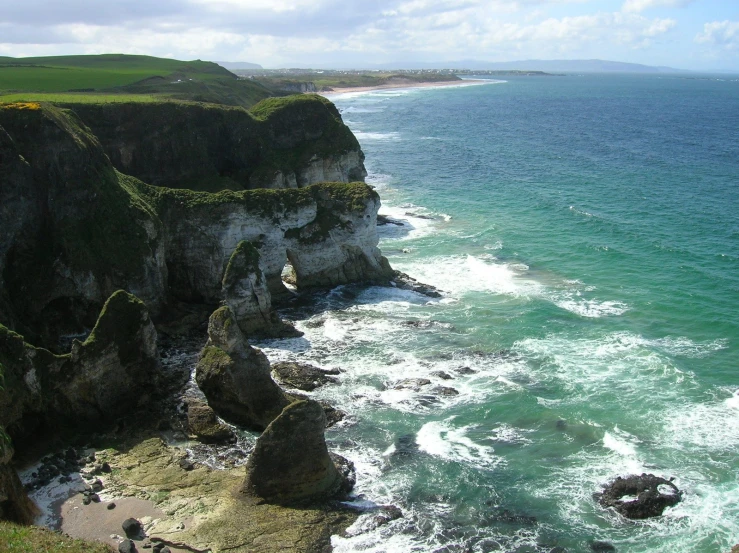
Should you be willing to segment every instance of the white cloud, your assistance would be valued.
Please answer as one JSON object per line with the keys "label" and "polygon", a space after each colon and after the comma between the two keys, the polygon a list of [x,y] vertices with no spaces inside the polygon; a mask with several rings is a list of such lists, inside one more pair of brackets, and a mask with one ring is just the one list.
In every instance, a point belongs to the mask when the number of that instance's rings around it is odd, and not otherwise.
{"label": "white cloud", "polygon": [[626,0],[623,5],[622,10],[625,12],[639,13],[650,8],[665,7],[671,8],[680,7],[684,7],[695,0]]}
{"label": "white cloud", "polygon": [[703,32],[696,35],[694,42],[715,45],[730,50],[739,50],[739,21],[726,21],[716,21],[704,24]]}

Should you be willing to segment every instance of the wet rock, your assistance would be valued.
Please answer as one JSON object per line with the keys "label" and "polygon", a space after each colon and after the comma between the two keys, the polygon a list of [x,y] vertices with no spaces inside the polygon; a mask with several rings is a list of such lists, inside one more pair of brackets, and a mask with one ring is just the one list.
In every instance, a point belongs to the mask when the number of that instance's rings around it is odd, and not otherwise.
{"label": "wet rock", "polygon": [[127,518],[122,524],[122,528],[127,538],[132,539],[143,539],[144,535],[144,531],[143,526],[141,522],[134,518]]}
{"label": "wet rock", "polygon": [[312,391],[319,387],[329,383],[337,383],[339,380],[333,377],[339,374],[339,369],[325,370],[309,364],[292,362],[281,362],[272,365],[272,374],[282,383],[292,388],[307,391]]}
{"label": "wet rock", "polygon": [[441,291],[433,286],[421,283],[408,275],[399,271],[394,271],[393,281],[398,289],[410,290],[428,297],[434,298],[438,298],[442,297]]}
{"label": "wet rock", "polygon": [[605,553],[616,552],[617,550],[613,545],[607,542],[603,541],[594,541],[590,543],[590,549],[597,553]]}
{"label": "wet rock", "polygon": [[504,509],[499,512],[492,515],[492,520],[499,522],[509,523],[519,525],[536,525],[538,521],[535,516],[528,515],[514,512],[507,509]]}
{"label": "wet rock", "polygon": [[392,389],[397,390],[409,390],[418,391],[420,388],[431,384],[431,380],[424,378],[408,378],[410,379],[405,379],[396,383],[392,386]]}
{"label": "wet rock", "polygon": [[319,403],[322,407],[324,411],[326,418],[326,428],[329,428],[341,421],[344,420],[347,415],[344,411],[336,408],[326,401],[324,400],[320,400]]}
{"label": "wet rock", "polygon": [[121,542],[118,546],[118,553],[136,553],[137,549],[134,543],[131,539],[126,539]]}
{"label": "wet rock", "polygon": [[459,391],[455,389],[450,387],[439,386],[432,389],[431,392],[437,395],[445,397],[451,397],[459,395]]}
{"label": "wet rock", "polygon": [[262,352],[250,346],[235,321],[229,308],[224,306],[214,312],[210,317],[208,329],[209,340],[202,352],[196,368],[196,382],[205,395],[210,406],[224,419],[235,424],[258,430],[264,429],[291,402],[271,378],[269,361]]}
{"label": "wet rock", "polygon": [[433,376],[439,378],[443,380],[450,380],[454,378],[451,375],[444,371],[434,371],[430,373],[432,377]]}
{"label": "wet rock", "polygon": [[236,438],[231,429],[218,421],[215,411],[204,402],[193,398],[186,400],[188,432],[204,443],[230,443],[235,442]]}
{"label": "wet rock", "polygon": [[403,222],[384,215],[377,214],[377,226],[384,226],[389,224],[397,226],[406,226]]}
{"label": "wet rock", "polygon": [[662,515],[665,508],[676,505],[681,499],[682,494],[678,488],[669,480],[650,474],[644,473],[640,475],[631,475],[625,478],[620,477],[604,487],[603,493],[597,495],[598,502],[605,507],[612,507],[624,517],[632,519],[643,519]]}
{"label": "wet rock", "polygon": [[466,366],[462,366],[454,370],[459,374],[465,376],[475,374],[478,372]]}
{"label": "wet rock", "polygon": [[286,407],[278,417],[274,419],[257,440],[255,447],[247,463],[247,474],[242,490],[245,495],[276,503],[299,500],[328,498],[342,495],[351,484],[346,476],[346,465],[338,467],[329,454],[324,437],[325,415],[322,408],[316,401],[299,400]]}

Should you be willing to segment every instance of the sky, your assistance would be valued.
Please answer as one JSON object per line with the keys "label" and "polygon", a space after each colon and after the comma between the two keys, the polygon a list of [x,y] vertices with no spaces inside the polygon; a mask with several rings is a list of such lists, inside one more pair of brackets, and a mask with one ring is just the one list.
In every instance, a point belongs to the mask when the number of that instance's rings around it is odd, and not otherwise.
{"label": "sky", "polygon": [[143,54],[181,59],[254,62],[266,67],[364,67],[386,63],[434,62],[442,66],[454,60],[510,61],[532,59],[602,59],[698,70],[739,70],[739,0],[298,0],[0,0],[0,56],[23,56],[116,53]]}

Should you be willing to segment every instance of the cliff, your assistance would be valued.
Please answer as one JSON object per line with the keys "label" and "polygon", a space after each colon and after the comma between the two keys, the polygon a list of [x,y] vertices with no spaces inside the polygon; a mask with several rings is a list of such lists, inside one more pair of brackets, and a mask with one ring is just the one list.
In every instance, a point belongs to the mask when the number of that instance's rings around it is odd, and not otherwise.
{"label": "cliff", "polygon": [[326,99],[313,95],[265,99],[247,111],[243,108],[201,104],[169,103],[156,104],[136,103],[118,105],[104,104],[77,104],[70,106],[92,130],[116,169],[156,186],[211,191],[262,188],[297,188],[324,181],[362,181],[366,175],[363,163],[364,156],[355,137],[343,123],[337,109]]}
{"label": "cliff", "polygon": [[[221,191],[217,194],[150,186],[115,169],[96,135],[70,110],[33,103],[0,107],[0,222],[5,230],[0,238],[0,319],[37,343],[52,346],[59,335],[83,332],[91,328],[104,301],[117,289],[125,289],[141,298],[155,317],[171,299],[217,304],[224,296],[222,281],[229,259],[241,240],[251,242],[259,253],[259,264],[272,294],[285,292],[279,275],[288,260],[293,264],[299,289],[361,281],[388,282],[393,272],[377,248],[376,214],[380,204],[378,194],[364,183],[321,183],[298,189]],[[321,143],[330,152],[328,138],[319,132],[309,133],[315,114],[298,108],[318,101],[301,99],[282,104],[265,102],[252,115],[233,109],[157,105],[164,117],[182,110],[223,122],[227,114],[248,125],[263,124],[261,138],[292,153],[279,161],[285,170],[317,155],[314,146]],[[178,150],[176,143],[198,135],[174,133],[173,144],[161,137],[157,151],[147,133],[158,127],[154,119],[141,128],[135,151],[150,156],[141,166],[173,178],[180,162],[193,168],[219,156],[199,158],[192,149]],[[131,106],[97,106],[80,112],[89,119],[94,112],[125,120]],[[264,158],[264,148],[250,146],[244,130],[243,157],[259,151],[264,163],[279,163]],[[203,133],[218,136],[217,125],[211,129],[204,122]],[[325,158],[318,158],[310,167],[319,166]],[[140,157],[131,152],[131,164]]]}

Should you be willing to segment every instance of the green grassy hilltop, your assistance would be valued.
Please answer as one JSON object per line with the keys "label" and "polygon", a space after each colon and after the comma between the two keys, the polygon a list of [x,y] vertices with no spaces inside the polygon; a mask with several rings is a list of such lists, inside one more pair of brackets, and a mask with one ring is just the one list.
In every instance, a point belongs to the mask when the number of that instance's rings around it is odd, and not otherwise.
{"label": "green grassy hilltop", "polygon": [[198,60],[184,61],[146,56],[115,54],[21,58],[0,57],[0,102],[39,101],[78,103],[90,103],[132,101],[149,102],[161,100],[174,100],[208,102],[249,107],[272,94],[265,87],[250,80],[244,80],[215,63]]}

